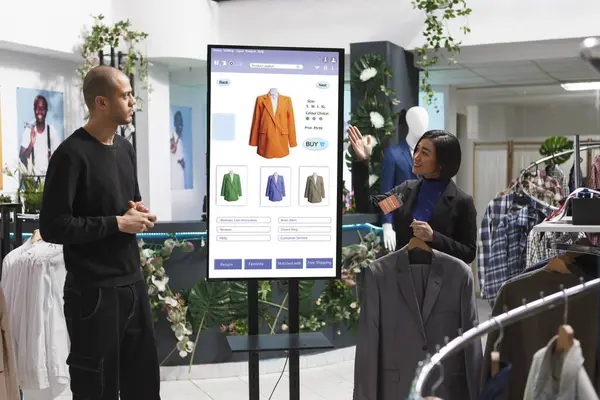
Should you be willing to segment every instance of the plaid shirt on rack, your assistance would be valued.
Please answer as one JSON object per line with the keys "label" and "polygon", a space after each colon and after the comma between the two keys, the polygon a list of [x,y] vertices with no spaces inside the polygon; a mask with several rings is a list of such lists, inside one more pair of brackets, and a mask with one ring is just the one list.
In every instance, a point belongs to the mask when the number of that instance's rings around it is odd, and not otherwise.
{"label": "plaid shirt on rack", "polygon": [[477,271],[480,287],[482,290],[481,297],[486,298],[483,294],[483,289],[487,283],[486,280],[486,271],[489,267],[492,254],[492,235],[499,224],[503,216],[507,214],[513,203],[513,194],[510,193],[493,199],[487,206],[482,219],[479,231],[477,247]]}
{"label": "plaid shirt on rack", "polygon": [[[539,262],[556,256],[560,251],[553,249],[551,244],[554,239],[555,232],[545,232],[531,231],[528,236],[527,241],[527,269]],[[573,244],[579,239],[587,235],[583,232],[578,232],[576,233],[564,233],[560,235],[560,243]]]}
{"label": "plaid shirt on rack", "polygon": [[546,215],[541,211],[546,209],[533,200],[531,200],[531,204],[509,213],[503,217],[493,235],[493,241],[491,255],[489,262],[489,266],[485,272],[485,284],[483,287],[482,297],[487,299],[494,300],[502,285],[508,280],[520,274],[526,268],[527,254],[527,246],[528,234],[536,224],[542,222]]}
{"label": "plaid shirt on rack", "polygon": [[570,193],[568,185],[568,181],[564,173],[561,168],[557,165],[552,165],[547,167],[546,168],[546,173],[550,178],[554,178],[559,186],[560,184],[562,198],[567,197]]}

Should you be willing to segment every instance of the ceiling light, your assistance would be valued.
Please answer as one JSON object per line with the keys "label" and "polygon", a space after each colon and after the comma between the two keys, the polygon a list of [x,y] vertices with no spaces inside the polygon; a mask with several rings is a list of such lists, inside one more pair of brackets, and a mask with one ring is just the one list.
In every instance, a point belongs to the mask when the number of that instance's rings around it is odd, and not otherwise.
{"label": "ceiling light", "polygon": [[567,83],[561,84],[561,86],[564,90],[569,91],[581,91],[596,90],[600,90],[600,82],[578,82],[574,83]]}

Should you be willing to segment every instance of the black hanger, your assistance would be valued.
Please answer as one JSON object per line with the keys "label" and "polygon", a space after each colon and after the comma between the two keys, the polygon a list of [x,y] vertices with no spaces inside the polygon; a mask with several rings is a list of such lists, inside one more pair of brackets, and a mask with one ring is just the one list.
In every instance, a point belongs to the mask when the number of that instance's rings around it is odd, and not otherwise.
{"label": "black hanger", "polygon": [[518,188],[513,194],[513,204],[521,206],[529,205],[531,201],[531,197],[521,188]]}
{"label": "black hanger", "polygon": [[424,246],[415,246],[414,243],[418,241],[423,242],[419,239],[413,237],[410,241],[413,242],[413,246],[409,242],[408,249],[409,264],[431,264],[432,262],[433,254],[430,248],[423,241]]}

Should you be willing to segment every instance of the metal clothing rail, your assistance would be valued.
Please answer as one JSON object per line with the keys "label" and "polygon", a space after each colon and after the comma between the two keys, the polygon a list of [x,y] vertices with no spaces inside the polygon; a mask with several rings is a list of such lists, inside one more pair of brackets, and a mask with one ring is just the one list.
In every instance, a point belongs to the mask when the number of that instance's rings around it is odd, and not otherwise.
{"label": "metal clothing rail", "polygon": [[[523,171],[526,171],[535,167],[545,162],[553,159],[559,157],[566,155],[571,154],[576,151],[577,146],[574,145],[574,148],[542,158],[529,164]],[[579,151],[592,150],[590,149],[600,148],[600,142],[586,142],[586,146],[579,148]]]}
{"label": "metal clothing rail", "polygon": [[600,289],[600,277],[572,287],[523,305],[507,312],[494,317],[487,321],[478,325],[452,340],[431,357],[424,362],[420,364],[418,374],[414,381],[414,389],[410,399],[421,400],[425,399],[422,394],[424,385],[434,368],[451,355],[461,350],[474,340],[485,334],[505,328],[532,315],[538,314],[554,307],[556,303],[563,302],[566,298],[578,295],[596,289]]}

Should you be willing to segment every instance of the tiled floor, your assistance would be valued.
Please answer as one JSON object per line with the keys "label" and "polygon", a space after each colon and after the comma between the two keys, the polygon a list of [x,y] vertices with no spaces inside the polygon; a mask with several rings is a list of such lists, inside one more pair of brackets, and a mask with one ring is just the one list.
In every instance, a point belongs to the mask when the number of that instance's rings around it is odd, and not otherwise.
{"label": "tiled floor", "polygon": [[[162,400],[235,400],[248,398],[248,376],[226,378],[197,380],[165,381],[161,382],[161,394]],[[301,370],[301,400],[321,400],[352,399],[354,361],[347,361],[340,364]],[[281,373],[261,375],[260,385],[261,399],[268,400]],[[289,385],[287,367],[270,400],[289,400]],[[72,400],[68,394],[58,397],[58,400]]]}
{"label": "tiled floor", "polygon": [[[166,380],[162,382],[161,391],[162,400],[236,400],[248,398],[248,376],[244,371],[245,363],[236,363],[237,365],[204,366],[194,374],[193,379],[187,379],[187,367],[180,370],[163,370],[161,374],[163,378],[180,380]],[[301,400],[347,400],[352,398],[354,361],[348,358],[348,354],[353,354],[353,348],[337,350],[327,353],[302,357],[301,362]],[[266,371],[261,376],[260,384],[261,400],[268,400],[280,376],[283,365],[283,360],[271,360],[261,362],[261,371]],[[289,400],[289,385],[287,367],[270,400]],[[488,303],[480,300],[478,303],[480,322],[487,320],[490,314]],[[56,400],[70,400],[71,396],[67,393]],[[204,377],[204,379],[195,379],[197,377]]]}

